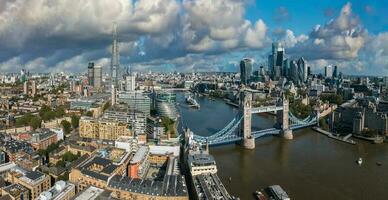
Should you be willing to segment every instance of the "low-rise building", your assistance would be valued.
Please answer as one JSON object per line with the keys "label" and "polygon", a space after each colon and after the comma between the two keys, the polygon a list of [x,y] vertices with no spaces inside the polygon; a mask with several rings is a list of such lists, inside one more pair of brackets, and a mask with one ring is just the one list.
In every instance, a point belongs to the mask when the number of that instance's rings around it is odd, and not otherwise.
{"label": "low-rise building", "polygon": [[80,125],[79,132],[81,137],[105,140],[115,140],[120,137],[123,136],[131,136],[132,134],[127,123],[123,123],[111,120],[101,119],[96,119],[89,117],[84,117],[86,116],[80,118]]}
{"label": "low-rise building", "polygon": [[75,185],[71,183],[63,181],[59,181],[55,183],[55,185],[48,190],[41,193],[36,200],[68,200],[72,199],[73,196],[74,198],[75,192]]}
{"label": "low-rise building", "polygon": [[2,196],[6,196],[9,195],[9,198],[13,200],[26,200],[30,199],[29,192],[29,190],[25,187],[23,185],[17,184],[11,184],[11,185],[1,188],[1,194]]}
{"label": "low-rise building", "polygon": [[12,170],[8,172],[5,180],[14,184],[19,184],[23,186],[29,190],[29,193],[30,199],[36,199],[39,195],[41,193],[49,189],[51,185],[51,181],[49,176],[45,174],[38,171],[26,171],[19,168],[19,169]]}
{"label": "low-rise building", "polygon": [[202,174],[209,174],[207,173],[213,174],[217,173],[217,168],[216,163],[213,157],[209,154],[201,153],[197,153],[199,154],[192,154],[188,155],[188,163],[191,175],[194,176]]}
{"label": "low-rise building", "polygon": [[48,146],[57,142],[57,135],[56,133],[51,131],[48,129],[42,129],[32,134],[31,143],[32,147],[36,150],[43,149],[47,149]]}
{"label": "low-rise building", "polygon": [[130,162],[130,166],[128,168],[128,176],[132,178],[143,178],[143,177],[149,166],[148,158],[149,154],[149,147],[147,146],[141,146],[132,158]]}

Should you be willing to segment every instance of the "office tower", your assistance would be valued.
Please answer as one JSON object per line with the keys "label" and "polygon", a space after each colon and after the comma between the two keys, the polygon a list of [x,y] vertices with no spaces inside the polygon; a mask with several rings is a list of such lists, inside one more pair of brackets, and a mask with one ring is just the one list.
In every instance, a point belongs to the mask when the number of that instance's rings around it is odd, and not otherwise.
{"label": "office tower", "polygon": [[26,70],[24,69],[23,68],[20,72],[20,80],[21,82],[25,82],[27,79]]}
{"label": "office tower", "polygon": [[120,85],[118,85],[120,77],[119,56],[118,38],[117,33],[117,24],[114,24],[113,29],[113,36],[112,49],[111,68],[111,85],[114,85],[116,88]]}
{"label": "office tower", "polygon": [[94,69],[93,71],[94,65],[93,61],[92,63],[91,61],[88,65],[88,85],[92,86],[94,85],[93,83]]}
{"label": "office tower", "polygon": [[333,74],[333,70],[331,65],[327,65],[329,66],[325,66],[325,77],[330,78],[332,78]]}
{"label": "office tower", "polygon": [[283,76],[289,78],[290,67],[290,63],[289,59],[285,59],[283,62],[283,68],[282,72]]}
{"label": "office tower", "polygon": [[151,105],[151,99],[145,94],[139,91],[121,91],[117,93],[117,103],[126,103],[130,109],[144,113],[147,117],[148,116],[150,115]]}
{"label": "office tower", "polygon": [[96,65],[93,68],[93,86],[95,91],[100,91],[102,87],[102,66]]}
{"label": "office tower", "polygon": [[285,53],[285,49],[282,47],[281,43],[275,42],[273,43],[272,44],[272,52],[271,54],[268,58],[268,65],[271,76],[274,80],[279,80],[282,75]]}
{"label": "office tower", "polygon": [[307,69],[307,64],[304,58],[302,57],[298,60],[297,65],[298,63],[298,70],[299,80],[302,84],[303,83],[307,81],[308,74]]}
{"label": "office tower", "polygon": [[293,60],[290,63],[290,73],[289,77],[296,85],[298,82],[298,66],[297,61]]}
{"label": "office tower", "polygon": [[307,68],[307,75],[310,76],[311,74],[311,67],[309,65]]}
{"label": "office tower", "polygon": [[34,79],[31,83],[31,96],[34,97],[35,97],[36,93],[37,85],[36,87],[36,82]]}
{"label": "office tower", "polygon": [[135,90],[136,85],[134,84],[136,84],[135,79],[136,79],[134,75],[130,74],[128,75],[126,75],[125,84],[125,90],[127,91],[131,91]]}
{"label": "office tower", "polygon": [[26,95],[28,95],[28,81],[25,81],[23,84],[23,93]]}
{"label": "office tower", "polygon": [[333,74],[333,78],[337,78],[338,76],[338,69],[336,65],[334,67]]}
{"label": "office tower", "polygon": [[240,70],[241,84],[245,84],[245,85],[249,84],[251,75],[252,75],[253,60],[248,58],[244,58],[240,63]]}

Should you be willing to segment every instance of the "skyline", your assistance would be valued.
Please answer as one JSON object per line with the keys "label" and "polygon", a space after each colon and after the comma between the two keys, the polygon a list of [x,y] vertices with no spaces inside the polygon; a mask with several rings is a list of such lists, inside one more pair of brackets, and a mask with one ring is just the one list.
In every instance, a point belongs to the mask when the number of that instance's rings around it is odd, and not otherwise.
{"label": "skyline", "polygon": [[388,17],[384,11],[388,6],[388,2],[378,1],[340,1],[316,2],[306,1],[296,4],[289,1],[274,2],[264,1],[238,1],[234,0],[214,1],[201,0],[193,1],[157,0],[153,1],[145,0],[134,1],[122,0],[111,1],[105,0],[80,2],[71,0],[59,2],[43,0],[32,0],[27,2],[7,0],[0,4],[0,48],[0,69],[4,72],[17,72],[23,68],[35,72],[59,71],[70,72],[86,72],[88,62],[93,62],[104,67],[104,73],[109,71],[110,65],[113,22],[117,23],[118,27],[121,69],[129,65],[136,71],[179,71],[183,72],[202,71],[239,71],[239,61],[245,57],[253,58],[257,64],[267,64],[267,58],[271,49],[271,41],[282,41],[290,58],[304,57],[313,72],[322,71],[324,66],[329,64],[338,65],[340,72],[356,75],[381,75],[388,74]]}

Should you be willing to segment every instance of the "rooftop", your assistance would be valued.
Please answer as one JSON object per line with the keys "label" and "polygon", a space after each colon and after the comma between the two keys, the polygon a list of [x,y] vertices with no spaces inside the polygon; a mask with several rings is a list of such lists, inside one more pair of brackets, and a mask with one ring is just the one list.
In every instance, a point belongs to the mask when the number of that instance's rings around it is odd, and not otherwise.
{"label": "rooftop", "polygon": [[142,180],[140,179],[132,179],[126,176],[115,175],[115,176],[111,178],[108,184],[109,187],[130,192],[143,194],[157,196],[186,196],[188,195],[186,186],[184,176],[180,175],[166,175],[163,181]]}
{"label": "rooftop", "polygon": [[145,146],[141,146],[135,154],[131,160],[130,163],[133,164],[137,163],[143,160],[147,155],[149,151],[149,147]]}
{"label": "rooftop", "polygon": [[189,155],[188,159],[190,164],[196,166],[211,165],[215,165],[216,163],[212,155],[206,154],[201,153],[199,154],[195,154]]}
{"label": "rooftop", "polygon": [[99,195],[103,193],[104,191],[103,189],[92,186],[89,186],[89,187],[79,192],[79,194],[73,199],[76,200],[93,200],[97,199]]}

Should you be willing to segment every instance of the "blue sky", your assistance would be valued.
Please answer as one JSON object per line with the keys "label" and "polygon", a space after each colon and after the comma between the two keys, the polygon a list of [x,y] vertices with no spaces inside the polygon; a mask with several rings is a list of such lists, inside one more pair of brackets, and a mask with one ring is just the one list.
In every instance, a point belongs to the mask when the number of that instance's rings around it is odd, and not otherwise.
{"label": "blue sky", "polygon": [[303,56],[315,72],[321,72],[324,66],[329,64],[338,65],[340,70],[348,74],[388,75],[388,0],[367,0],[348,1],[338,0],[319,1],[315,0],[281,0],[275,1],[229,0],[52,0],[2,0],[0,4],[0,65],[1,72],[18,72],[22,67],[32,72],[85,72],[87,63],[92,61],[102,66],[105,73],[109,71],[111,54],[110,50],[113,22],[118,24],[120,44],[120,62],[123,67],[131,66],[134,71],[180,71],[184,72],[203,71],[238,71],[238,62],[245,57],[252,57],[256,62],[255,66],[266,65],[267,57],[273,41],[280,41],[286,48],[287,56],[293,60]]}

